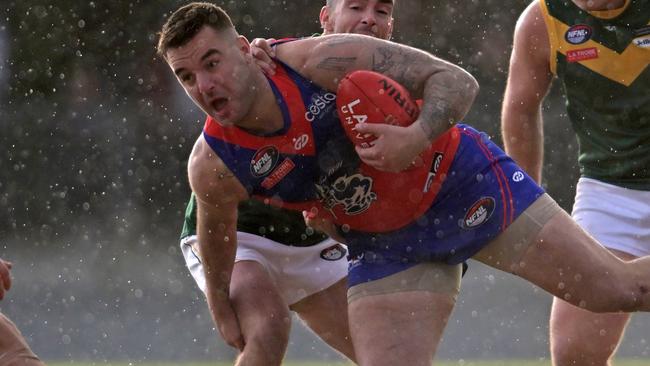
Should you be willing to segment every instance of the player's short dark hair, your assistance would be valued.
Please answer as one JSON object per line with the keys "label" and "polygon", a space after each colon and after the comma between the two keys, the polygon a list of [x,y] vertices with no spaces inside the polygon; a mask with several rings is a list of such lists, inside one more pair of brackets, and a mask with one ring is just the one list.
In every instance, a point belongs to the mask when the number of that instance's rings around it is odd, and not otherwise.
{"label": "player's short dark hair", "polygon": [[204,2],[193,2],[178,9],[168,18],[159,34],[159,40],[157,46],[157,52],[163,59],[170,48],[177,48],[189,42],[204,26],[208,26],[218,31],[230,28],[234,30],[234,26],[228,14],[220,7],[210,3]]}

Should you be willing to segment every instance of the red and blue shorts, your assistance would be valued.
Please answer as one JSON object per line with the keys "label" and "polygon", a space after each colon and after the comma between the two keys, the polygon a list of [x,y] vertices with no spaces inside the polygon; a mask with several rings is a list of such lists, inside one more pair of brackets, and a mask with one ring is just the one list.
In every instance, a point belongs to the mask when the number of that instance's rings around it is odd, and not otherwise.
{"label": "red and blue shorts", "polygon": [[436,198],[424,214],[406,226],[394,231],[382,233],[370,233],[351,230],[343,234],[349,247],[350,259],[348,282],[350,286],[379,279],[407,269],[419,263],[432,261],[450,264],[462,263],[479,251],[502,232],[525,210],[543,194],[544,190],[531,178],[485,134],[460,123],[455,127],[460,133],[460,141],[452,162]]}

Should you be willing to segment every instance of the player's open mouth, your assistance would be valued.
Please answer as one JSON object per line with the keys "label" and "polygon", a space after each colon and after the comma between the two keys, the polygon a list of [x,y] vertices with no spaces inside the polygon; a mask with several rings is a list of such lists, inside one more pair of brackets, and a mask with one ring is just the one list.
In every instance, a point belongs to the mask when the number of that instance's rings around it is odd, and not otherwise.
{"label": "player's open mouth", "polygon": [[228,102],[228,98],[216,98],[211,103],[213,108],[217,113],[222,112]]}

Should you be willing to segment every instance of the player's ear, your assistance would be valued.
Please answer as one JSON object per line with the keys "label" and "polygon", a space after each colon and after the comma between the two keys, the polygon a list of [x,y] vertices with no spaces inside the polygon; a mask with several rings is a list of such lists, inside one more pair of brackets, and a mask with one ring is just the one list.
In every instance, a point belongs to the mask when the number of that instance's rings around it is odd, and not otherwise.
{"label": "player's ear", "polygon": [[250,53],[250,43],[245,36],[241,35],[238,35],[237,40],[237,46],[239,50],[246,54]]}
{"label": "player's ear", "polygon": [[321,8],[321,9],[319,17],[320,23],[324,34],[328,34],[332,32],[332,28],[330,24],[330,12],[329,7],[326,5]]}
{"label": "player's ear", "polygon": [[392,16],[391,18],[388,25],[389,25],[387,37],[387,40],[390,40],[392,37],[393,27],[394,23],[394,19]]}

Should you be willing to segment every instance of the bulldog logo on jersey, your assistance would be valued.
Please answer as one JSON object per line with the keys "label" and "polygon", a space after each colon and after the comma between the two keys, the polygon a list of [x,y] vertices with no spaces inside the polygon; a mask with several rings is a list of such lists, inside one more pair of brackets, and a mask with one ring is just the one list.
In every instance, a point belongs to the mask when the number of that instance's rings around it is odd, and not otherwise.
{"label": "bulldog logo on jersey", "polygon": [[357,173],[351,176],[344,175],[337,178],[332,185],[317,185],[317,190],[320,198],[325,208],[329,210],[338,205],[342,205],[344,209],[344,213],[348,215],[356,215],[366,211],[377,198],[376,193],[372,191],[373,179]]}
{"label": "bulldog logo on jersey", "polygon": [[462,227],[465,229],[471,229],[479,226],[488,221],[494,211],[495,207],[495,200],[491,197],[482,197],[469,208],[462,222]]}
{"label": "bulldog logo on jersey", "polygon": [[347,251],[342,245],[337,243],[338,244],[336,244],[325,249],[321,251],[320,256],[323,259],[329,261],[336,261],[342,258],[346,255]]}
{"label": "bulldog logo on jersey", "polygon": [[273,170],[277,163],[279,159],[279,153],[278,149],[274,146],[265,146],[257,151],[254,155],[251,161],[250,171],[253,176],[257,178],[262,177],[266,175]]}
{"label": "bulldog logo on jersey", "polygon": [[590,26],[584,24],[575,25],[570,27],[565,34],[565,40],[569,43],[575,45],[581,44],[586,42],[590,39],[593,32]]}

